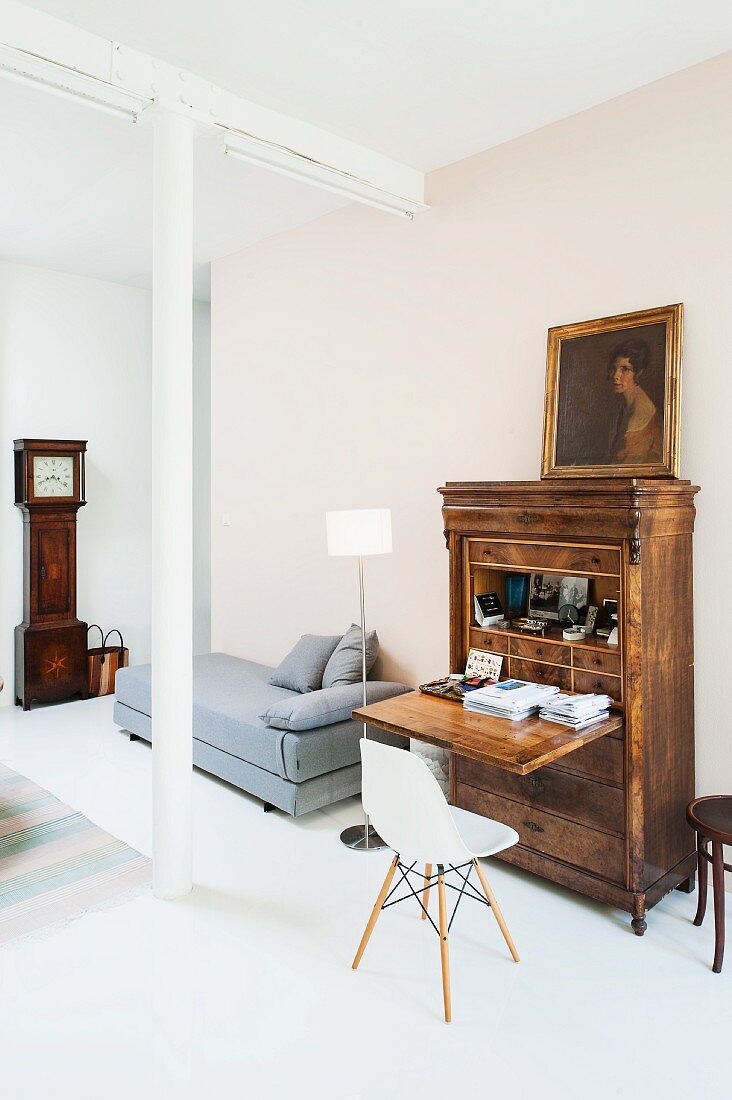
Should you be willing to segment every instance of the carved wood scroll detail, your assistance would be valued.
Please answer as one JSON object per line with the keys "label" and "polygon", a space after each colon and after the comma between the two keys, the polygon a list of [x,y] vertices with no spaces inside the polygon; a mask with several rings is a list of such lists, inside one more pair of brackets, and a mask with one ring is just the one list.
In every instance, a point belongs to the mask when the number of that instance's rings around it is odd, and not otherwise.
{"label": "carved wood scroll detail", "polygon": [[641,510],[636,506],[631,508],[629,518],[629,523],[632,529],[630,545],[630,564],[635,565],[640,564],[641,558],[641,545],[640,534]]}

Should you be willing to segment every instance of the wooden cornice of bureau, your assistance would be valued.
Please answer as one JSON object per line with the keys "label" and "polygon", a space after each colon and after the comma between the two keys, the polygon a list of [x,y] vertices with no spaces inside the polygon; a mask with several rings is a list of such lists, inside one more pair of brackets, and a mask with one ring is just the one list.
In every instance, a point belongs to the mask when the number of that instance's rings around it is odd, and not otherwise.
{"label": "wooden cornice of bureau", "polygon": [[594,506],[629,507],[635,499],[651,498],[656,507],[681,507],[691,505],[699,487],[686,480],[660,480],[629,478],[610,478],[606,479],[562,479],[546,481],[479,482],[448,482],[437,490],[443,497],[446,506],[483,508],[498,505],[505,507],[529,507],[541,501],[544,506],[585,508]]}
{"label": "wooden cornice of bureau", "polygon": [[629,540],[633,543],[631,559],[634,564],[639,561],[639,544],[643,539],[693,533],[695,515],[694,498],[700,488],[689,481],[668,481],[628,478],[521,482],[448,482],[437,490],[443,497],[444,534],[449,548],[449,533],[462,534],[493,529],[525,536],[536,534],[563,537],[581,529],[583,536],[607,540]]}

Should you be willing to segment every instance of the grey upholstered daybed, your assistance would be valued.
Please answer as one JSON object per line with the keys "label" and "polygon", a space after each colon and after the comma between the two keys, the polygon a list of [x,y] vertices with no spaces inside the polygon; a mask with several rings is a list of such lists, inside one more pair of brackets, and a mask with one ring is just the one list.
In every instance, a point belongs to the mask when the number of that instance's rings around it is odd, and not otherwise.
{"label": "grey upholstered daybed", "polygon": [[[193,764],[276,807],[297,816],[361,792],[361,771],[359,743],[363,727],[350,719],[350,712],[362,701],[361,683],[325,689],[304,695],[269,684],[272,668],[221,653],[194,657]],[[152,743],[150,664],[118,670],[116,678],[115,722],[133,736]],[[317,722],[319,706],[332,723],[305,729],[279,729],[268,726],[261,716],[276,704],[287,718],[288,699],[302,709],[299,700],[306,700],[311,722]],[[366,696],[372,702],[408,691],[403,684],[369,681]],[[407,746],[406,740],[369,727],[369,735],[392,744]]]}

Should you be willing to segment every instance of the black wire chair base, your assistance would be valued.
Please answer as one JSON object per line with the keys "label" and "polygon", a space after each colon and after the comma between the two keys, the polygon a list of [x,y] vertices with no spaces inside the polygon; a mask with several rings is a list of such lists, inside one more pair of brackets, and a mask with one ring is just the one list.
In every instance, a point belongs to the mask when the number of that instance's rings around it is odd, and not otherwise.
{"label": "black wire chair base", "polygon": [[[474,865],[470,862],[458,866],[448,865],[447,872],[442,865],[438,865],[437,873],[427,876],[416,870],[417,861],[408,867],[398,860],[397,865],[401,877],[388,893],[381,907],[382,910],[414,897],[436,933],[440,936],[440,931],[419,896],[432,887],[433,881],[442,876],[446,887],[459,894],[448,923],[448,934],[451,928],[457,910],[463,897],[468,897],[478,901],[490,908],[490,902],[468,881]],[[459,888],[444,877],[451,872],[456,873],[463,883]],[[423,883],[419,889],[415,889],[409,878],[409,874],[416,874]],[[390,900],[404,882],[410,891],[400,897]],[[467,874],[461,873],[467,867]]]}

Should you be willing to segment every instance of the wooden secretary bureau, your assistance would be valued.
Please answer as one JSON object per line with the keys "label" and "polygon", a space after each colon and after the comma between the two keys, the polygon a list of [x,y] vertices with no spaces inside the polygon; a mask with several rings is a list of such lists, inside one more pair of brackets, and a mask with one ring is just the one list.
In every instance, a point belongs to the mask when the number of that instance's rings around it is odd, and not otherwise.
{"label": "wooden secretary bureau", "polygon": [[[693,890],[695,866],[694,837],[685,820],[685,809],[694,794],[692,539],[696,487],[685,481],[619,479],[502,483],[449,483],[442,489],[444,528],[450,556],[450,669],[464,669],[470,646],[504,654],[503,675],[554,684],[566,690],[607,693],[615,701],[608,722],[577,734],[532,718],[521,724],[463,713],[458,704],[430,699],[420,704],[410,694],[362,709],[353,715],[451,750],[451,792],[453,804],[507,822],[519,832],[520,843],[497,857],[631,913],[633,930],[641,936],[646,928],[645,912],[673,888]],[[509,573],[545,573],[589,578],[589,604],[602,606],[605,599],[618,600],[619,646],[613,647],[594,635],[580,643],[566,641],[555,624],[540,638],[510,629],[479,629],[473,615],[473,593],[497,590],[505,605],[505,578]]]}

